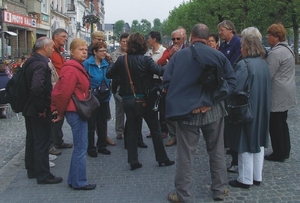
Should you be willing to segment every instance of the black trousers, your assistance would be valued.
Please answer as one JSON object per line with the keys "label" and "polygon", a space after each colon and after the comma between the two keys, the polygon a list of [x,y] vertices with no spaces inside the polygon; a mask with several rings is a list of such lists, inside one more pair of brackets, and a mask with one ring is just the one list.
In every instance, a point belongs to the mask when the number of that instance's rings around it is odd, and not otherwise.
{"label": "black trousers", "polygon": [[286,122],[288,114],[288,110],[283,112],[271,112],[270,115],[270,125],[269,129],[271,141],[273,152],[273,156],[279,159],[284,159],[289,157],[291,148],[289,130],[287,122]]}
{"label": "black trousers", "polygon": [[49,151],[51,131],[51,116],[49,111],[45,117],[25,117],[26,135],[25,161],[25,168],[27,169],[27,173],[36,176],[37,181],[41,181],[48,177],[51,173],[49,167]]}
{"label": "black trousers", "polygon": [[159,79],[154,79],[154,87],[150,92],[147,101],[147,105],[149,105],[149,108],[153,108],[157,99],[157,91],[159,91],[161,97],[159,103],[158,109],[159,115],[159,122],[162,134],[163,133],[164,133],[168,134],[168,130],[166,122],[165,111],[165,101],[166,93],[163,93],[161,89],[162,83],[163,82]]}
{"label": "black trousers", "polygon": [[[139,132],[140,132],[137,138],[137,143],[143,143],[142,130],[142,118],[141,116],[138,124],[137,124],[140,128]],[[124,133],[124,147],[127,148],[127,143],[126,139],[127,141],[127,136],[128,132],[127,131],[128,129],[127,118],[125,122]]]}
{"label": "black trousers", "polygon": [[[140,133],[140,122],[141,116],[135,112],[135,98],[123,98],[122,103],[125,114],[126,112],[127,124],[127,133],[128,133],[126,138],[127,144],[128,159],[128,163],[133,164],[139,162],[138,158],[137,141],[138,137]],[[142,116],[146,122],[151,132],[155,155],[156,161],[161,162],[167,161],[168,159],[163,143],[160,127],[159,125],[157,112],[153,111],[146,111]]]}
{"label": "black trousers", "polygon": [[64,121],[64,117],[63,119],[59,121],[54,123],[52,121],[51,128],[51,141],[53,142],[52,145],[55,146],[60,146],[64,143],[63,136],[62,128]]}
{"label": "black trousers", "polygon": [[[107,144],[106,142],[107,128],[107,118],[108,120],[110,110],[109,109],[109,102],[100,102],[100,106],[98,110],[94,111],[91,117],[88,121],[88,152],[95,151],[98,149],[102,149],[106,148]],[[97,127],[97,135],[98,137],[97,144],[95,147],[95,131]]]}

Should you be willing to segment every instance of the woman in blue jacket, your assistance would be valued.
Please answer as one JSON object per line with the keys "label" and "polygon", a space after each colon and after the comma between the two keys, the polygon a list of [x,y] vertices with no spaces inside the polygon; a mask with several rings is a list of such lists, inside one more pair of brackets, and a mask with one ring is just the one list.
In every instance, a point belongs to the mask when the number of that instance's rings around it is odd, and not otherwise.
{"label": "woman in blue jacket", "polygon": [[[109,101],[111,96],[110,85],[111,80],[106,78],[106,74],[109,63],[107,59],[109,55],[107,52],[107,45],[103,42],[99,42],[92,45],[92,49],[93,55],[84,62],[83,64],[90,76],[91,89],[100,102],[100,106],[97,111],[94,112],[91,117],[88,121],[88,155],[92,157],[97,157],[97,152],[108,155],[112,153],[106,148],[107,144],[106,140],[107,132],[107,121],[110,116],[110,112]],[[96,146],[95,145],[94,132],[95,134],[95,128],[97,128],[97,134],[98,138]]]}

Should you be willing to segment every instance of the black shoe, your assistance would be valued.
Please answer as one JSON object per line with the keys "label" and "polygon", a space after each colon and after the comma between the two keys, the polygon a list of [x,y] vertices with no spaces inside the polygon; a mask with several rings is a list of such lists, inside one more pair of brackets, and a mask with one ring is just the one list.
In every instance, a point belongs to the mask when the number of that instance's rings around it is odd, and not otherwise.
{"label": "black shoe", "polygon": [[273,152],[272,154],[264,156],[264,159],[270,161],[279,162],[283,162],[286,160],[283,158],[278,158],[273,155]]}
{"label": "black shoe", "polygon": [[109,155],[112,153],[110,151],[105,148],[103,149],[98,149],[98,153],[105,154],[105,155]]}
{"label": "black shoe", "polygon": [[246,184],[240,183],[240,182],[236,180],[231,180],[233,181],[229,181],[229,185],[233,187],[237,187],[245,189],[249,189],[250,187],[251,186]]}
{"label": "black shoe", "polygon": [[259,186],[261,183],[261,181],[257,181],[253,180],[253,184],[257,186]]}
{"label": "black shoe", "polygon": [[31,171],[27,171],[28,180],[29,179],[34,179],[35,177],[35,173]]}
{"label": "black shoe", "polygon": [[88,155],[91,157],[97,157],[98,155],[96,151],[91,151],[87,153],[89,154]]}
{"label": "black shoe", "polygon": [[55,177],[55,176],[51,174],[51,175],[44,179],[45,180],[37,181],[38,184],[57,184],[62,182],[63,178],[59,177]]}
{"label": "black shoe", "polygon": [[84,186],[79,188],[73,188],[76,190],[92,190],[96,188],[96,184],[88,184]]}
{"label": "black shoe", "polygon": [[174,164],[176,162],[174,161],[170,161],[169,159],[166,161],[162,162],[158,162],[160,168],[162,165],[163,164],[166,166],[170,166]]}
{"label": "black shoe", "polygon": [[140,142],[139,144],[138,142],[138,147],[141,148],[148,148],[148,147],[144,142]]}
{"label": "black shoe", "polygon": [[226,151],[226,155],[231,155],[232,153],[231,149],[229,149]]}
{"label": "black shoe", "polygon": [[131,168],[131,170],[134,170],[142,167],[142,164],[140,163],[133,163],[135,164],[130,164]]}

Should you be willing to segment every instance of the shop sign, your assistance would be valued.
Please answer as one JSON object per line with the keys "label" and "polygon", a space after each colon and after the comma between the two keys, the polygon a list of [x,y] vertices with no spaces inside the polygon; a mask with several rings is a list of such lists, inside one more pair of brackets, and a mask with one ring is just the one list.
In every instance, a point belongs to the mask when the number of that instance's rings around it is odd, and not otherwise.
{"label": "shop sign", "polygon": [[18,14],[12,13],[13,12],[4,11],[3,15],[4,22],[5,22],[18,25],[29,27],[36,27],[36,20],[33,18],[26,16]]}

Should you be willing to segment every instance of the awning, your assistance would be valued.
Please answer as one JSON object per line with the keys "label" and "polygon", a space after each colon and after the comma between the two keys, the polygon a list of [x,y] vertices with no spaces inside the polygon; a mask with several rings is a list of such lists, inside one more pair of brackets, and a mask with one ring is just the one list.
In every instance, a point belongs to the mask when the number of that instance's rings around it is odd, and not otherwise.
{"label": "awning", "polygon": [[17,33],[10,31],[1,31],[0,33],[3,33],[4,32],[12,36],[17,36]]}

